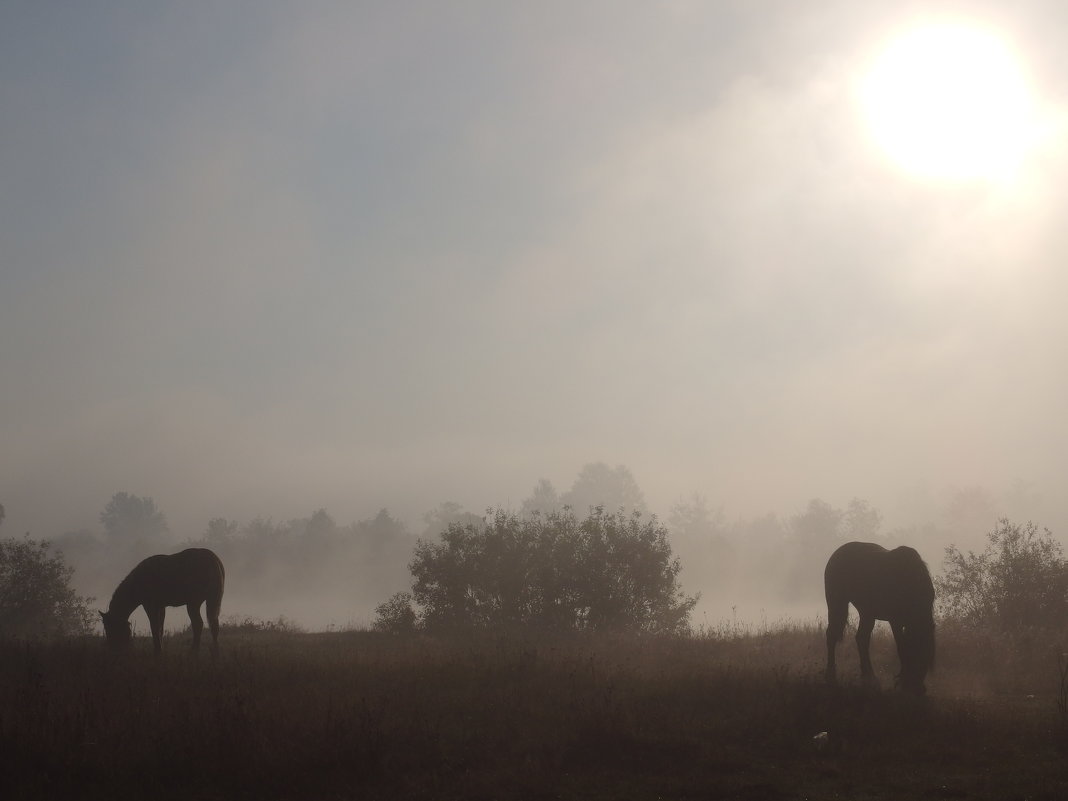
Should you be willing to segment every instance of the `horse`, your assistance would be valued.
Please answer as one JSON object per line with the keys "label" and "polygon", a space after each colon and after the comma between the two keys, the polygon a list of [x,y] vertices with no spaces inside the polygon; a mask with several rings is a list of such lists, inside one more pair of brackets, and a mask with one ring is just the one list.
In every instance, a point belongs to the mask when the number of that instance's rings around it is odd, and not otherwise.
{"label": "horse", "polygon": [[828,610],[826,675],[829,682],[836,681],[835,650],[844,633],[850,602],[857,609],[860,619],[856,635],[862,675],[865,681],[873,681],[870,653],[871,636],[876,620],[889,621],[894,636],[901,668],[898,682],[902,689],[920,695],[925,693],[924,676],[934,667],[935,645],[933,611],[934,589],[928,568],[915,549],[903,546],[888,550],[875,543],[851,542],[839,547],[828,560],[824,575],[825,593]]}
{"label": "horse", "polygon": [[224,589],[225,573],[222,562],[213,551],[201,548],[190,548],[172,555],[156,555],[144,559],[120,582],[113,595],[107,612],[100,611],[107,643],[115,647],[127,646],[131,639],[130,615],[139,606],[143,606],[149,619],[155,654],[161,653],[166,606],[186,606],[193,634],[193,651],[198,652],[204,623],[199,609],[206,601],[206,611],[212,639],[212,656],[218,653],[219,612]]}

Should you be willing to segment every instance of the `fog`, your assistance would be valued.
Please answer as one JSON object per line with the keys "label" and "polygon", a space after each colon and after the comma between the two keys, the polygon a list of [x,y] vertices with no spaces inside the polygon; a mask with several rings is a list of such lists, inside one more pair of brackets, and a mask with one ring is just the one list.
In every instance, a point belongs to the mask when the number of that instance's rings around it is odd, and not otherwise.
{"label": "fog", "polygon": [[[117,2],[76,8],[7,3],[0,11],[0,443],[1,535],[50,539],[88,560],[76,578],[103,603],[135,552],[88,558],[69,535],[103,538],[100,514],[116,492],[152,498],[168,522],[161,550],[202,539],[212,519],[284,526],[324,510],[340,531],[387,512],[405,531],[370,587],[346,577],[346,561],[272,596],[230,580],[224,612],[293,619],[312,626],[367,623],[376,600],[404,587],[406,559],[417,536],[434,536],[423,517],[448,501],[477,516],[494,507],[519,509],[542,478],[566,493],[587,464],[624,465],[640,488],[644,507],[671,525],[684,588],[704,593],[695,623],[814,614],[811,594],[783,592],[787,568],[760,555],[765,544],[781,553],[814,498],[845,514],[855,498],[879,512],[878,538],[915,545],[936,571],[946,543],[977,547],[1001,514],[1068,531],[1061,483],[1068,467],[1064,225],[1068,163],[1062,127],[1030,152],[1010,180],[925,180],[901,171],[877,147],[858,108],[857,87],[879,46],[896,31],[929,17],[980,20],[1011,42],[1046,119],[1064,120],[1068,10],[1057,3],[780,2],[470,4],[227,3],[151,9]],[[671,512],[698,494],[714,525],[684,529]],[[268,586],[285,561],[256,578]]]}

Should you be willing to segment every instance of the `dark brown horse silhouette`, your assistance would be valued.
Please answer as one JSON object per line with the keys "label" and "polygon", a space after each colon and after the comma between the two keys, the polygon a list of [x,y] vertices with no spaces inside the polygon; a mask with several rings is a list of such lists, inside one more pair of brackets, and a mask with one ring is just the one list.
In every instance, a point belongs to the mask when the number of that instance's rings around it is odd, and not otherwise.
{"label": "dark brown horse silhouette", "polygon": [[204,624],[199,607],[206,602],[206,611],[212,639],[212,654],[217,654],[220,610],[225,578],[222,562],[215,553],[208,549],[190,548],[173,555],[159,555],[148,557],[137,565],[118,586],[113,595],[107,612],[100,612],[107,641],[117,647],[128,645],[131,638],[130,614],[139,606],[143,606],[149,619],[155,652],[161,653],[166,606],[186,606],[193,634],[193,650],[198,651]]}
{"label": "dark brown horse silhouette", "polygon": [[828,611],[827,642],[827,679],[835,681],[835,649],[846,627],[849,603],[853,604],[860,616],[856,637],[862,674],[865,680],[872,681],[873,674],[870,656],[870,641],[876,619],[889,621],[894,636],[901,666],[899,681],[902,688],[922,695],[925,691],[924,680],[927,673],[934,666],[935,646],[933,612],[934,590],[929,571],[917,551],[904,545],[889,551],[876,543],[850,542],[839,547],[828,560],[824,578]]}

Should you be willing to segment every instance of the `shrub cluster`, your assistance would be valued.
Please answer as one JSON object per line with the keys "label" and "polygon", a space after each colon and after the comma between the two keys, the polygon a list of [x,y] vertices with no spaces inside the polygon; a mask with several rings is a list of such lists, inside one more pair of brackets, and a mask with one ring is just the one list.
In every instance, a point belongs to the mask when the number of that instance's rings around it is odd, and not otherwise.
{"label": "shrub cluster", "polygon": [[955,546],[946,548],[943,575],[935,581],[942,616],[966,625],[1010,630],[1025,627],[1061,628],[1068,622],[1068,568],[1060,544],[1048,529],[1039,530],[1030,522],[1022,526],[1002,517],[993,531],[987,535],[988,543],[981,553],[963,552]]}
{"label": "shrub cluster", "polygon": [[20,540],[11,538],[0,540],[0,635],[14,637],[44,637],[74,635],[88,633],[92,627],[93,613],[89,606],[91,599],[78,596],[70,584],[74,569],[67,565],[60,554],[53,554],[47,542],[37,542],[27,537]]}
{"label": "shrub cluster", "polygon": [[639,514],[609,513],[598,506],[582,521],[569,509],[542,515],[521,516],[504,510],[492,511],[484,523],[451,523],[436,542],[419,540],[411,563],[412,593],[399,593],[377,608],[379,630],[409,630],[417,626],[435,630],[471,627],[531,626],[545,629],[622,630],[673,632],[685,630],[697,598],[683,595],[678,580],[680,562],[673,556],[665,527],[654,517],[645,519]]}

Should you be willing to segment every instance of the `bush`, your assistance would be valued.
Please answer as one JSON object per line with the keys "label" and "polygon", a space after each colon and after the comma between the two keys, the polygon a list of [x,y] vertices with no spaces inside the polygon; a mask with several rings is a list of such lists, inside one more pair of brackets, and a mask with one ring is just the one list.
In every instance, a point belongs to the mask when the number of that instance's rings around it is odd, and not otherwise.
{"label": "bush", "polygon": [[384,632],[399,634],[407,634],[415,631],[417,622],[416,613],[412,606],[413,595],[407,592],[398,592],[385,602],[375,607],[376,619],[373,624],[374,630]]}
{"label": "bush", "polygon": [[48,542],[37,542],[26,537],[22,540],[10,539],[0,540],[0,635],[20,637],[41,636],[62,636],[90,633],[95,616],[89,606],[93,599],[77,596],[70,584],[74,569],[65,563],[61,554],[52,555]]}
{"label": "bush", "polygon": [[[688,629],[689,615],[698,599],[685,596],[678,585],[679,562],[672,554],[665,527],[654,518],[643,520],[640,514],[611,514],[598,507],[581,523],[570,510],[525,518],[498,509],[485,523],[452,523],[440,536],[440,542],[419,541],[410,567],[414,580],[412,597],[422,610],[419,622],[428,629],[464,627],[535,626],[550,629],[633,630],[671,632]],[[380,613],[403,612],[400,595],[378,608]]]}
{"label": "bush", "polygon": [[1021,526],[1003,518],[988,536],[988,544],[982,553],[964,553],[952,545],[945,550],[944,575],[935,581],[941,614],[967,625],[1014,629],[1022,626],[1061,627],[1068,621],[1068,570],[1060,544],[1047,528],[1040,532],[1032,522]]}

